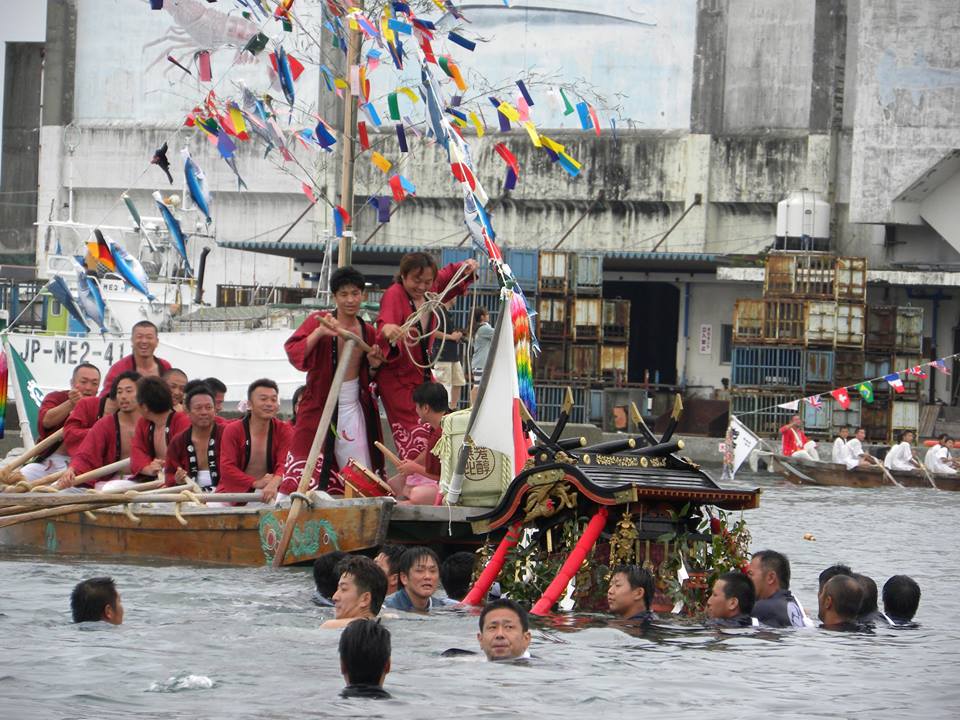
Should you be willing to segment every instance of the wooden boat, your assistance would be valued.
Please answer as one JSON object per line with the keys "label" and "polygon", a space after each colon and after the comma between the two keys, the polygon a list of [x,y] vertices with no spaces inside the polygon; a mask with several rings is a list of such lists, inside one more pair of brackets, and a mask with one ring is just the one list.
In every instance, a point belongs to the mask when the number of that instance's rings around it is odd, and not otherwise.
{"label": "wooden boat", "polygon": [[[129,561],[159,560],[229,566],[270,565],[289,510],[283,508],[181,506],[180,514],[188,523],[182,526],[172,504],[138,505],[132,515],[119,506],[95,510],[92,517],[82,513],[30,521],[0,529],[0,548],[59,556],[119,558]],[[396,504],[392,498],[362,498],[319,503],[300,512],[292,539],[284,559],[284,566],[309,562],[331,550],[354,551],[374,548],[386,542],[463,544],[477,546],[481,541],[472,531],[468,517],[484,512],[485,508],[404,506]]]}
{"label": "wooden boat", "polygon": [[[775,455],[773,459],[775,465],[789,482],[801,485],[834,486],[864,488],[890,487],[892,483],[885,473],[878,467],[858,467],[849,471],[845,465],[807,460]],[[960,475],[931,474],[929,478],[922,470],[914,471],[888,471],[900,486],[953,491],[960,491]]]}

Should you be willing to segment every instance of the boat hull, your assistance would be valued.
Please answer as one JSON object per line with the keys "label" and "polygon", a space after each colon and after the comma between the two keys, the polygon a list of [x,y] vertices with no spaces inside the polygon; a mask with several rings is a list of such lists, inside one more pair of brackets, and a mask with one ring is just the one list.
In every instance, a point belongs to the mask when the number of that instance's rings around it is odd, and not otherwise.
{"label": "boat hull", "polygon": [[[93,517],[80,513],[54,518],[40,519],[0,529],[0,547],[59,556],[110,557],[134,561],[159,560],[230,566],[258,566],[271,564],[287,515],[287,509],[221,508],[183,509],[182,516],[188,523],[182,526],[170,506],[136,508],[135,520],[117,508],[97,510]],[[377,499],[337,501],[300,512],[283,565],[307,562],[334,550],[351,552],[375,547],[385,542],[394,504],[391,499]]]}
{"label": "boat hull", "polygon": [[[843,465],[831,463],[815,463],[811,461],[794,459],[781,456],[774,456],[774,461],[784,478],[795,484],[802,485],[830,486],[864,488],[890,487],[892,483],[879,467],[859,467],[850,471]],[[933,484],[922,471],[910,472],[894,471],[890,473],[901,486],[955,491],[960,491],[960,476],[936,474],[931,476]]]}

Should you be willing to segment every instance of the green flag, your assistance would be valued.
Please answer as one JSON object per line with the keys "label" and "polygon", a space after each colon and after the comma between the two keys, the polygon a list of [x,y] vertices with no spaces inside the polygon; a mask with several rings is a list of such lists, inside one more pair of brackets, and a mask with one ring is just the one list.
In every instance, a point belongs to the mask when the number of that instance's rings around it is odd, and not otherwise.
{"label": "green flag", "polygon": [[13,388],[16,394],[16,402],[20,423],[22,443],[25,448],[31,447],[35,442],[35,430],[38,425],[38,419],[39,407],[42,402],[44,394],[18,352],[12,348],[4,337],[3,348],[7,359],[9,376],[8,380],[9,386]]}
{"label": "green flag", "polygon": [[872,403],[874,399],[874,391],[872,382],[868,381],[864,381],[857,385],[856,388],[864,402],[868,403]]}

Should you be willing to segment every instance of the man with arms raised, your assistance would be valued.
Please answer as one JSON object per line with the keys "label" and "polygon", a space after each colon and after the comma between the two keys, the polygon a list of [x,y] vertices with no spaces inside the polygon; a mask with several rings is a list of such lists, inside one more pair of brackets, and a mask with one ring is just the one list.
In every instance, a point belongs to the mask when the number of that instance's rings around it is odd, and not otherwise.
{"label": "man with arms raised", "polygon": [[709,619],[708,625],[719,627],[751,627],[754,623],[754,619],[750,616],[755,603],[756,591],[750,578],[740,572],[733,571],[723,574],[715,581],[706,604],[706,613]]}
{"label": "man with arms raised", "polygon": [[631,620],[649,623],[657,618],[651,610],[652,601],[655,591],[655,585],[653,576],[649,571],[637,565],[624,565],[615,568],[612,573],[607,595],[609,609],[611,613],[624,620]]}
{"label": "man with arms raised", "polygon": [[78,623],[91,621],[96,622],[102,621],[115,625],[122,625],[124,610],[119,593],[116,589],[113,579],[108,577],[93,577],[78,583],[73,590],[71,596],[71,606],[73,622]]}
{"label": "man with arms raised", "polygon": [[289,425],[276,417],[279,410],[278,387],[274,381],[267,379],[259,379],[250,384],[247,395],[250,410],[241,420],[228,424],[223,432],[221,455],[221,476],[216,492],[233,493],[248,493],[260,488],[263,492],[263,502],[268,503],[275,501],[289,444],[291,431]]}
{"label": "man with arms raised", "polygon": [[[65,472],[53,486],[59,490],[69,489],[77,485],[76,477],[90,471],[129,457],[137,423],[140,418],[140,407],[137,401],[137,382],[141,377],[135,372],[124,372],[115,378],[109,397],[117,404],[116,412],[106,415],[95,423],[86,434],[78,452],[71,460]],[[104,480],[96,483],[98,489],[104,489],[108,482]],[[86,487],[94,487],[94,480],[81,484]],[[121,480],[123,490],[132,484]]]}
{"label": "man with arms raised", "polygon": [[804,613],[799,604],[790,592],[790,566],[788,557],[778,552],[767,549],[753,554],[749,568],[749,574],[756,591],[756,599],[752,614],[760,623],[774,628],[795,627],[805,627]]}
{"label": "man with arms raised", "polygon": [[174,411],[171,391],[163,379],[152,377],[144,377],[138,383],[137,398],[142,416],[138,422],[131,452],[130,474],[154,478],[159,477],[164,465],[169,441],[190,427],[190,418],[184,413]]}
{"label": "man with arms raised", "polygon": [[819,609],[818,614],[824,629],[843,631],[856,630],[860,628],[856,621],[863,598],[863,594],[861,586],[855,579],[844,575],[838,575],[829,579],[824,585],[818,596]]}
{"label": "man with arms raised", "polygon": [[[373,444],[382,438],[378,406],[369,389],[371,381],[383,361],[382,350],[376,343],[377,329],[359,318],[365,283],[364,276],[348,265],[337,270],[330,276],[330,287],[336,306],[334,313],[318,312],[311,314],[284,345],[291,364],[299,370],[307,372],[307,382],[296,413],[297,421],[285,465],[281,494],[288,495],[297,489],[337,368],[342,360],[349,363],[343,383],[338,392],[337,407],[331,423],[337,432],[325,432],[322,461],[317,464],[310,486],[337,494],[343,494],[343,483],[331,473],[345,466],[351,458],[367,468],[383,472],[383,455]],[[352,332],[374,348],[365,354],[356,348],[348,359],[341,358],[345,341],[337,332],[341,329]]]}
{"label": "man with arms raised", "polygon": [[374,561],[364,556],[355,555],[348,557],[340,562],[337,568],[340,573],[340,577],[337,589],[333,596],[335,615],[334,619],[326,621],[321,627],[330,629],[341,628],[355,621],[364,619],[375,620],[382,606],[386,593],[386,578]]}
{"label": "man with arms raised", "polygon": [[819,457],[815,442],[808,439],[803,430],[802,420],[799,415],[794,415],[789,423],[781,427],[779,431],[782,436],[782,455],[815,461],[819,461]]}
{"label": "man with arms raised", "polygon": [[401,559],[399,570],[399,579],[402,587],[387,598],[384,604],[388,608],[410,612],[428,613],[436,607],[458,604],[454,601],[432,597],[439,584],[439,561],[435,552],[427,547],[417,546],[407,549]]}
{"label": "man with arms raised", "polygon": [[527,611],[514,600],[503,598],[487,603],[480,614],[477,639],[481,648],[489,661],[499,661],[531,658],[528,649],[531,639],[531,635]]}
{"label": "man with arms raised", "polygon": [[143,376],[160,376],[171,367],[170,363],[153,355],[159,343],[157,327],[152,322],[144,320],[134,324],[131,333],[132,354],[122,358],[111,366],[104,381],[104,389],[102,395],[108,391],[116,377],[123,372],[134,371]]}
{"label": "man with arms raised", "polygon": [[[100,370],[90,363],[80,363],[74,368],[71,378],[71,386],[69,390],[49,392],[44,398],[38,412],[37,440],[42,440],[64,426],[70,414],[84,398],[96,396],[100,381]],[[70,461],[71,451],[77,448],[64,442],[67,434],[64,430],[64,441],[23,467],[20,471],[26,480],[34,480],[66,468]]]}
{"label": "man with arms raised", "polygon": [[186,395],[185,403],[190,426],[172,438],[167,447],[164,469],[165,477],[165,485],[170,486],[183,482],[186,478],[192,478],[203,491],[212,491],[217,487],[220,477],[220,452],[222,445],[223,427],[216,423],[216,414],[213,393],[205,385],[199,384],[191,389]]}

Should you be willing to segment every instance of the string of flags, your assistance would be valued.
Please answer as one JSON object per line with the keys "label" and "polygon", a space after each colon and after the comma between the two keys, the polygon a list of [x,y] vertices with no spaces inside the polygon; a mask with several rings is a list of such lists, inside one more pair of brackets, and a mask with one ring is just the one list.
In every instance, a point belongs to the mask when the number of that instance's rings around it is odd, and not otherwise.
{"label": "string of flags", "polygon": [[904,378],[917,381],[929,378],[928,367],[944,375],[951,375],[951,371],[945,362],[960,357],[960,352],[941,358],[893,372],[876,378],[865,379],[853,384],[839,387],[829,391],[747,412],[737,413],[742,416],[766,412],[778,408],[797,412],[803,404],[819,410],[824,409],[824,400],[830,398],[845,411],[851,404],[851,391],[855,391],[864,402],[869,404],[874,402],[875,392],[879,383],[886,383],[897,395],[906,392]]}

